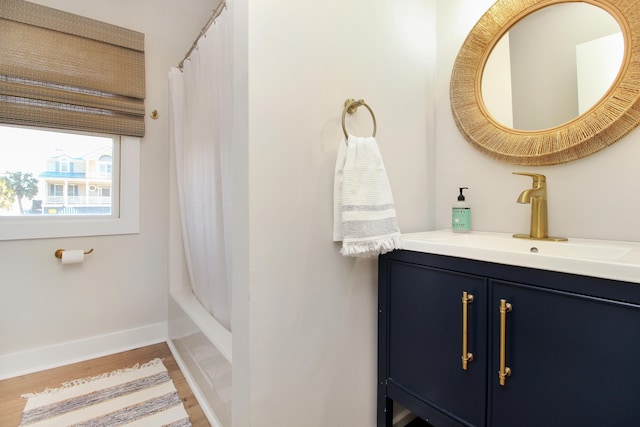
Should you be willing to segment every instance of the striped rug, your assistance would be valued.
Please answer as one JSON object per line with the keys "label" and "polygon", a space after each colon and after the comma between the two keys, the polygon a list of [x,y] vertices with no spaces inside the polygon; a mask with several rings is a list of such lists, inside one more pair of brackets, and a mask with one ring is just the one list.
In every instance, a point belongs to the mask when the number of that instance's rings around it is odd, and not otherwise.
{"label": "striped rug", "polygon": [[42,392],[23,395],[28,400],[22,415],[20,426],[37,427],[61,427],[65,426],[86,427],[142,426],[149,427],[190,427],[191,423],[167,370],[160,359],[155,359],[147,363],[94,377],[72,381],[56,389],[48,389]]}

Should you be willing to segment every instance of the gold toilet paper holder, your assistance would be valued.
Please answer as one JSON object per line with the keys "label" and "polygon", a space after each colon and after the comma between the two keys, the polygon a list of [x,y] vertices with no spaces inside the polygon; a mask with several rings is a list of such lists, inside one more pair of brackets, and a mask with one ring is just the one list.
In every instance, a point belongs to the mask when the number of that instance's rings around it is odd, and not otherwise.
{"label": "gold toilet paper holder", "polygon": [[[65,250],[66,249],[57,249],[54,254],[56,258],[62,259],[62,255]],[[92,247],[90,250],[84,252],[85,255],[91,254],[94,250]]]}

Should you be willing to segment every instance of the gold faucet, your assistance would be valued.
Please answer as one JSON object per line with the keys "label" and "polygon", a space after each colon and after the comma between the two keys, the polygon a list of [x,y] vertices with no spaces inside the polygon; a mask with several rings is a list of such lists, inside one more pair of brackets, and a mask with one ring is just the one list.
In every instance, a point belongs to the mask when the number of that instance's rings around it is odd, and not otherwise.
{"label": "gold faucet", "polygon": [[530,234],[514,234],[513,237],[529,239],[559,241],[565,241],[569,239],[562,237],[554,237],[548,236],[547,196],[546,185],[546,177],[541,174],[536,174],[520,172],[513,172],[513,174],[519,175],[530,176],[533,180],[533,184],[532,188],[523,191],[518,197],[517,202],[524,204],[531,204],[531,215]]}

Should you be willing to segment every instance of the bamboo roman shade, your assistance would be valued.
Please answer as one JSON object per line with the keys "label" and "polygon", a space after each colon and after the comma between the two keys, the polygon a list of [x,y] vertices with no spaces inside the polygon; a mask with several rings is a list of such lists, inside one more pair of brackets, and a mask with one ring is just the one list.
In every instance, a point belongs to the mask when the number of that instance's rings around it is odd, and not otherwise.
{"label": "bamboo roman shade", "polygon": [[0,123],[35,126],[134,136],[144,136],[145,61],[144,54],[144,34],[22,0],[0,0]]}

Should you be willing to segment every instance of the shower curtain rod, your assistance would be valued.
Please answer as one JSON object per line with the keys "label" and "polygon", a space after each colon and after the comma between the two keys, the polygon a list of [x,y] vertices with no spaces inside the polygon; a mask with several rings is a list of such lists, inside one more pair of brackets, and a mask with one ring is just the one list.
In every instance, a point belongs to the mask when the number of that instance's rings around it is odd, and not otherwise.
{"label": "shower curtain rod", "polygon": [[211,16],[206,24],[202,29],[189,50],[188,51],[178,65],[178,67],[181,71],[183,68],[184,62],[189,58],[191,54],[197,47],[198,42],[202,38],[209,28],[215,21],[215,20],[222,12],[226,7],[226,0],[221,0],[217,7],[212,11]]}

